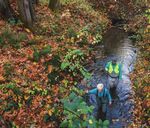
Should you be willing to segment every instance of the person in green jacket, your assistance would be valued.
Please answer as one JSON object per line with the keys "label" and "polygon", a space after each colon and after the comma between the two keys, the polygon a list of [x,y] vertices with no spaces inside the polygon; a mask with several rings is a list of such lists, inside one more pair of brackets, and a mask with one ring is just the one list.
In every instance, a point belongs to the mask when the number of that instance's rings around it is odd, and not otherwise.
{"label": "person in green jacket", "polygon": [[[100,106],[102,109],[102,111],[105,115],[106,116],[107,107],[108,103],[110,106],[112,103],[112,99],[108,89],[104,87],[105,86],[101,83],[100,83],[96,86],[98,87],[91,90],[86,90],[86,93],[91,94],[95,94],[97,99],[96,98],[97,102],[97,105],[95,109],[96,112],[100,112],[99,111]],[[95,116],[98,117],[98,115]]]}
{"label": "person in green jacket", "polygon": [[107,83],[107,88],[110,89],[117,86],[117,85],[120,79],[121,81],[122,77],[122,68],[121,70],[122,66],[120,63],[118,63],[116,59],[113,59],[113,60],[107,63],[105,67],[105,71],[107,72],[107,78],[108,76]]}

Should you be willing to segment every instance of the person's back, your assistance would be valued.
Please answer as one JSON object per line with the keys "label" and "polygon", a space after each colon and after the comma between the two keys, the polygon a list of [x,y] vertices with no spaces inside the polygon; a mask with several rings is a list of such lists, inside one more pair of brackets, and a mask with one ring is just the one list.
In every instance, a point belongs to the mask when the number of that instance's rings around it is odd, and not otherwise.
{"label": "person's back", "polygon": [[121,64],[120,64],[115,60],[111,60],[113,61],[108,62],[105,67],[105,71],[109,74],[107,75],[110,75],[110,77],[115,78],[119,77],[119,79],[122,79],[122,73],[121,68]]}
{"label": "person's back", "polygon": [[118,63],[116,59],[112,59],[114,60],[108,62],[105,67],[105,71],[107,72],[107,79],[106,86],[109,90],[113,97],[114,99],[117,95],[116,94],[116,88],[119,82],[120,79],[121,81],[122,77],[122,72],[121,67],[122,67],[120,63]]}

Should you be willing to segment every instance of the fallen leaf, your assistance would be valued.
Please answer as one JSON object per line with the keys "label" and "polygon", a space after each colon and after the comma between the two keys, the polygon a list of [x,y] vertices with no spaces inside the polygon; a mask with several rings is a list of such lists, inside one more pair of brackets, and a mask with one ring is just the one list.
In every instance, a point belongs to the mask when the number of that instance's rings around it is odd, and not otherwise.
{"label": "fallen leaf", "polygon": [[0,82],[4,82],[5,80],[5,79],[1,74],[0,78]]}
{"label": "fallen leaf", "polygon": [[53,66],[52,65],[48,65],[48,72],[51,73],[53,69]]}

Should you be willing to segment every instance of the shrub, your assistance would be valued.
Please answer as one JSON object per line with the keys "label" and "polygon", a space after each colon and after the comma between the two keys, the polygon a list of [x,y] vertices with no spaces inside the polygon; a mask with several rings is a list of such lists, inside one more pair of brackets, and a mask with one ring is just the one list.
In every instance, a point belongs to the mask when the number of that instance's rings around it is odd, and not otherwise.
{"label": "shrub", "polygon": [[[3,104],[0,108],[0,112],[2,109],[5,113],[5,110],[7,112],[12,110],[13,109],[18,109],[20,105],[20,102],[16,100],[18,100],[18,96],[21,96],[22,94],[21,90],[13,83],[8,83],[10,84],[6,84],[0,85],[0,90],[4,93],[6,93],[10,95],[6,98],[2,100],[6,100],[1,102],[6,102],[6,104]],[[13,94],[9,92],[11,90],[12,93],[13,91]],[[13,97],[13,95],[14,93],[14,95],[16,98]]]}
{"label": "shrub", "polygon": [[91,75],[82,65],[82,64],[84,60],[84,56],[85,56],[83,52],[81,50],[77,49],[75,50],[69,50],[65,57],[64,58],[63,62],[61,64],[61,69],[64,70],[66,69],[67,71],[71,72],[73,76],[75,76],[79,75],[78,73],[82,74],[84,78],[85,77],[87,79],[88,79],[92,76]]}
{"label": "shrub", "polygon": [[21,33],[18,34],[16,33],[11,32],[8,28],[8,30],[4,30],[0,35],[0,46],[2,47],[6,47],[10,45],[11,46],[14,48],[20,48],[21,46],[21,44],[20,43],[28,38],[27,37],[25,34]]}
{"label": "shrub", "polygon": [[95,37],[94,38],[94,42],[93,40],[92,44],[97,44],[101,42],[102,40],[102,35],[98,34],[97,33]]}
{"label": "shrub", "polygon": [[5,63],[3,67],[4,69],[4,76],[8,78],[9,77],[12,75],[13,69],[12,64],[10,63]]}
{"label": "shrub", "polygon": [[84,101],[82,97],[77,95],[73,92],[68,96],[68,97],[61,100],[62,104],[63,102],[63,106],[64,110],[63,113],[65,117],[60,126],[60,127],[65,128],[65,127],[72,128],[83,128],[87,127],[94,128],[108,128],[109,124],[109,121],[107,120],[103,122],[101,120],[97,121],[92,115],[93,109],[95,107],[91,106],[88,106]]}
{"label": "shrub", "polygon": [[76,38],[77,36],[76,32],[73,30],[75,29],[69,28],[67,32],[67,36],[68,38],[72,38],[72,37]]}
{"label": "shrub", "polygon": [[34,61],[38,62],[42,56],[44,56],[50,53],[51,51],[51,47],[52,46],[48,45],[47,46],[43,48],[43,49],[39,51],[38,49],[34,48],[33,59]]}
{"label": "shrub", "polygon": [[69,5],[73,4],[77,5],[79,9],[83,9],[85,11],[89,14],[93,14],[91,13],[95,14],[96,13],[89,2],[85,0],[60,0],[63,6],[64,5]]}

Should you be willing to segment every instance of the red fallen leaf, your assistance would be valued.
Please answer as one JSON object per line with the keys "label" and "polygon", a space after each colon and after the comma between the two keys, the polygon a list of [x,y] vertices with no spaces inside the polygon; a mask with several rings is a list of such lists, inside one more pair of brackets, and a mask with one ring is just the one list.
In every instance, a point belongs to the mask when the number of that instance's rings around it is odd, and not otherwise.
{"label": "red fallen leaf", "polygon": [[109,9],[111,9],[115,8],[115,5],[111,4],[109,7]]}
{"label": "red fallen leaf", "polygon": [[33,34],[29,34],[31,35],[28,35],[28,39],[32,39],[30,40],[34,39],[34,35]]}
{"label": "red fallen leaf", "polygon": [[20,74],[24,71],[20,69],[19,69],[15,70],[18,71],[16,72]]}
{"label": "red fallen leaf", "polygon": [[150,100],[146,99],[148,100],[144,100],[143,104],[145,108],[150,108]]}
{"label": "red fallen leaf", "polygon": [[27,58],[19,58],[18,61],[22,63],[22,62],[26,62]]}
{"label": "red fallen leaf", "polygon": [[5,24],[6,23],[2,20],[0,20],[0,26],[4,26]]}
{"label": "red fallen leaf", "polygon": [[60,100],[56,97],[54,100],[54,102],[59,102]]}
{"label": "red fallen leaf", "polygon": [[28,55],[32,56],[34,51],[31,49],[27,49],[27,51],[26,51]]}
{"label": "red fallen leaf", "polygon": [[56,85],[55,84],[52,88],[52,89],[54,93],[54,95],[57,95],[59,90],[58,86]]}
{"label": "red fallen leaf", "polygon": [[0,72],[2,75],[3,70],[3,66],[0,66]]}

